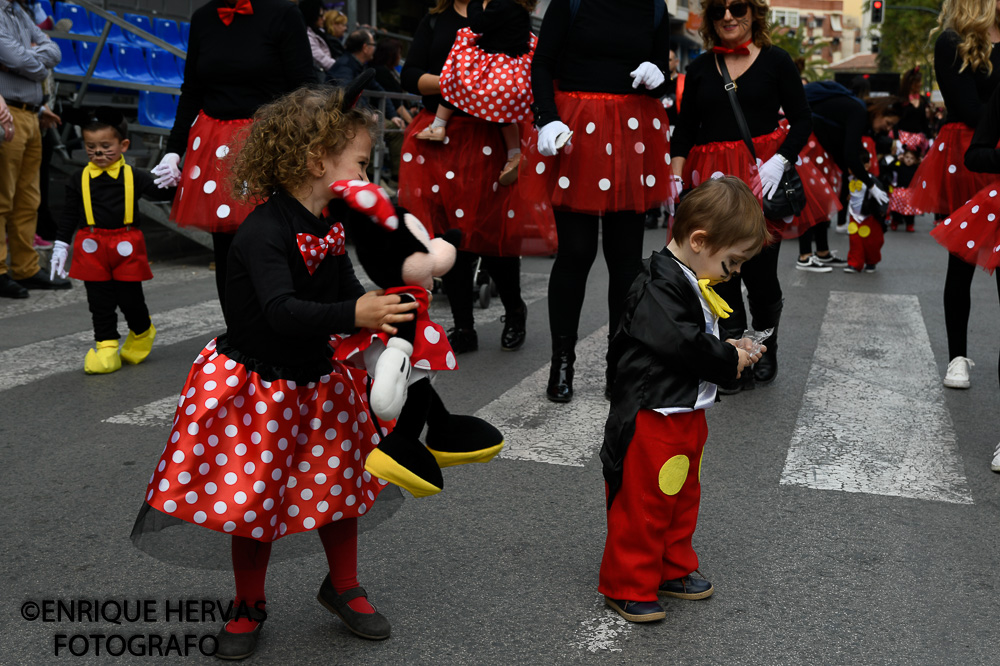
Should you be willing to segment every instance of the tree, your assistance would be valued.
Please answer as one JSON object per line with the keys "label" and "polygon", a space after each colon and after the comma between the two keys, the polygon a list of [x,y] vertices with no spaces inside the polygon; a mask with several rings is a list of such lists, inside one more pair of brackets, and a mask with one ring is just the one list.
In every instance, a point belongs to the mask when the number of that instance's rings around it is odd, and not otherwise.
{"label": "tree", "polygon": [[772,43],[786,51],[797,64],[805,63],[800,75],[808,81],[817,81],[827,77],[823,71],[828,64],[821,56],[822,48],[831,43],[827,41],[816,41],[811,45],[796,36],[796,32],[789,27],[772,27],[771,35]]}
{"label": "tree", "polygon": [[[933,14],[922,11],[894,8],[894,5],[920,6],[940,12],[940,0],[885,0],[883,22],[881,26],[870,28],[870,34],[878,32],[881,36],[878,58],[879,70],[885,72],[903,72],[918,65],[924,73],[924,84],[929,86],[933,77],[933,47],[928,42],[928,33],[937,25],[937,17]],[[870,0],[865,3],[863,11],[870,11]]]}

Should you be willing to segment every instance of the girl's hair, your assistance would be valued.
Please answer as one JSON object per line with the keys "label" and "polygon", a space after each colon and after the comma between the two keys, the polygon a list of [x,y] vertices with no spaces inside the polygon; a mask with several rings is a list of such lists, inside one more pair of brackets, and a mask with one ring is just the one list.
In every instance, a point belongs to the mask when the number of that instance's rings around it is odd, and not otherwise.
{"label": "girl's hair", "polygon": [[388,37],[384,37],[377,42],[375,51],[372,59],[370,65],[374,67],[383,66],[391,68],[398,64],[401,52],[401,42],[396,39]]}
{"label": "girl's hair", "polygon": [[905,72],[901,80],[899,92],[899,96],[906,99],[913,93],[913,88],[922,82],[922,75],[918,67],[915,67]]}
{"label": "girl's hair", "polygon": [[760,202],[744,182],[732,175],[703,182],[685,197],[677,209],[671,235],[680,242],[686,240],[694,231],[703,230],[707,233],[705,245],[713,251],[753,241],[757,253],[773,240],[764,217]]}
{"label": "girl's hair", "polygon": [[869,80],[865,75],[859,74],[852,79],[850,87],[853,94],[862,99],[867,99],[871,93],[871,85]]}
{"label": "girl's hair", "polygon": [[236,157],[231,176],[233,193],[239,199],[252,202],[262,202],[280,188],[292,192],[308,182],[311,177],[309,170],[310,160],[341,153],[350,141],[361,132],[371,132],[374,125],[370,115],[356,108],[342,110],[343,90],[331,87],[313,88],[303,87],[259,108],[251,125],[240,132],[234,143]]}
{"label": "girl's hair", "polygon": [[321,0],[300,0],[298,4],[298,8],[303,17],[305,24],[310,31],[317,32],[316,24],[323,10]]}
{"label": "girl's hair", "polygon": [[904,102],[900,97],[887,96],[885,97],[871,97],[866,100],[869,116],[870,125],[878,116],[887,117],[893,117],[902,118],[904,107]]}
{"label": "girl's hair", "polygon": [[437,0],[435,6],[428,11],[429,14],[437,14],[442,13],[446,11],[453,6],[453,0]]}
{"label": "girl's hair", "polygon": [[951,29],[959,35],[959,41],[957,51],[962,63],[958,72],[964,71],[968,67],[974,72],[982,69],[988,75],[992,75],[992,64],[990,60],[992,45],[989,36],[990,29],[997,24],[996,0],[944,0],[938,19],[938,25],[928,33],[931,40],[937,32]]}
{"label": "girl's hair", "polygon": [[[769,6],[765,0],[746,0],[749,5],[749,13],[751,17],[751,34],[753,43],[760,48],[764,48],[772,44],[768,19]],[[699,30],[705,46],[706,50],[721,44],[721,40],[715,30],[713,22],[707,16],[708,9],[715,5],[726,6],[726,0],[703,0],[702,15],[702,24]]]}

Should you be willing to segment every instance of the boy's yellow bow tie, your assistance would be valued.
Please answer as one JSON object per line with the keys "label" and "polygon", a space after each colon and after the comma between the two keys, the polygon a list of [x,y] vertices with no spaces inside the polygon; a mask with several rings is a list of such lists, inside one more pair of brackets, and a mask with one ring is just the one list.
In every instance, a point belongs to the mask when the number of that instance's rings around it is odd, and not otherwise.
{"label": "boy's yellow bow tie", "polygon": [[714,290],[709,284],[711,280],[707,279],[698,279],[698,284],[702,295],[708,304],[710,309],[714,315],[721,319],[726,319],[734,311],[729,306]]}
{"label": "boy's yellow bow tie", "polygon": [[121,169],[125,164],[124,156],[120,156],[118,160],[105,168],[98,166],[91,162],[88,162],[86,169],[91,178],[94,178],[106,172],[114,179],[117,179]]}

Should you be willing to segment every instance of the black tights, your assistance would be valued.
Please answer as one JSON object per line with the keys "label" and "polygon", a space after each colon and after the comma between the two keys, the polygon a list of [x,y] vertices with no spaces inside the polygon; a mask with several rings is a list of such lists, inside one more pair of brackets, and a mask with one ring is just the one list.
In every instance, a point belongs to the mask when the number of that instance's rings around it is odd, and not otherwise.
{"label": "black tights", "polygon": [[[453,269],[443,277],[444,286],[448,296],[456,328],[470,329],[474,327],[473,305],[474,297],[474,286],[473,281],[475,262],[479,255],[459,250]],[[521,308],[520,257],[502,257],[482,256],[482,266],[496,284],[502,304],[507,312],[515,311]]]}
{"label": "black tights", "polygon": [[[559,244],[557,256],[551,271],[548,292],[550,330],[553,337],[562,336],[576,337],[590,269],[597,255],[599,216],[565,211],[555,211],[555,217]],[[606,213],[603,217],[602,247],[609,274],[608,298],[610,334],[614,333],[620,320],[629,287],[641,270],[645,212],[620,211]]]}
{"label": "black tights", "polygon": [[829,247],[828,234],[830,223],[829,221],[825,221],[816,224],[805,231],[799,238],[799,251],[800,255],[812,254],[812,245],[814,241],[816,252],[825,254],[829,252]]}
{"label": "black tights", "polygon": [[120,308],[131,331],[139,335],[149,329],[151,323],[148,309],[145,302],[141,282],[112,281],[85,281],[85,286],[89,308],[91,312],[96,341],[115,340],[120,338],[117,328],[118,319],[116,310]]}
{"label": "black tights", "polygon": [[746,283],[754,330],[763,330],[777,325],[781,310],[782,292],[777,273],[777,267],[780,242],[776,242],[769,245],[758,254],[744,264],[739,274],[726,282],[717,285],[714,289],[734,311],[729,318],[719,323],[730,337],[739,337],[747,326],[747,315],[742,296],[741,282]]}
{"label": "black tights", "polygon": [[[971,283],[977,267],[949,253],[949,258],[944,291],[944,309],[950,359],[960,356],[967,356],[967,337],[968,323],[971,307]],[[997,281],[998,295],[1000,295],[1000,270],[993,274]],[[1000,379],[1000,357],[998,357],[998,379]]]}
{"label": "black tights", "polygon": [[228,257],[235,233],[223,232],[212,232],[213,247],[215,264],[215,275],[217,288],[220,304],[224,314],[225,310],[225,299],[226,281],[228,265]]}

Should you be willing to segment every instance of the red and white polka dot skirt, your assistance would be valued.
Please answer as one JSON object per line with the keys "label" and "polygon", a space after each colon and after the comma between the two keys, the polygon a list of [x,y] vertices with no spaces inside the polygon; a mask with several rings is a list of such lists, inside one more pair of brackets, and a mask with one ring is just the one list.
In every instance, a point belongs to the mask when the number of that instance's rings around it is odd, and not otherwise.
{"label": "red and white polka dot skirt", "polygon": [[914,175],[909,187],[914,190],[911,203],[923,211],[946,215],[965,205],[976,193],[990,184],[996,176],[971,172],[964,166],[964,157],[975,131],[962,123],[955,122],[944,125],[930,147]]}
{"label": "red and white polka dot skirt", "polygon": [[799,154],[802,164],[812,164],[820,171],[832,190],[839,195],[842,184],[842,172],[813,133],[809,138],[806,145]]}
{"label": "red and white polka dot skirt", "polygon": [[914,151],[919,155],[923,155],[928,147],[928,140],[927,136],[919,132],[909,132],[902,130],[897,130],[898,139],[906,148]]}
{"label": "red and white polka dot skirt", "polygon": [[903,215],[918,215],[923,212],[914,206],[912,202],[913,189],[909,187],[893,187],[889,196],[889,210]]}
{"label": "red and white polka dot skirt", "polygon": [[233,157],[230,153],[231,144],[237,131],[252,123],[252,119],[218,120],[200,112],[190,130],[180,184],[174,199],[170,218],[180,226],[193,226],[211,232],[234,232],[256,205],[236,200],[231,193],[230,172]]}
{"label": "red and white polka dot skirt", "polygon": [[146,500],[151,507],[182,520],[220,532],[271,542],[288,534],[312,530],[341,519],[359,517],[371,508],[385,483],[364,470],[365,459],[380,439],[369,413],[364,391],[364,373],[334,362],[334,371],[307,385],[285,380],[267,381],[217,350],[213,339],[198,356],[190,372],[178,404],[171,434],[147,489]]}
{"label": "red and white polka dot skirt", "polygon": [[963,206],[954,211],[931,231],[931,236],[950,252],[970,264],[978,265],[991,274],[1000,263],[1000,196],[1000,180],[996,180],[976,194]]}
{"label": "red and white polka dot skirt", "polygon": [[75,236],[69,274],[72,278],[87,281],[143,281],[152,279],[153,275],[149,265],[144,236],[140,230],[131,226],[127,226],[117,229],[105,229],[90,227],[79,230]]}
{"label": "red and white polka dot skirt", "polygon": [[457,31],[455,41],[440,74],[440,87],[442,96],[454,106],[469,114],[491,122],[509,123],[532,119],[530,107],[533,101],[531,86],[531,63],[537,41],[535,34],[530,34],[529,51],[522,56],[514,57],[501,53],[489,53],[476,46],[479,36],[467,27]]}
{"label": "red and white polka dot skirt", "polygon": [[657,207],[670,197],[668,121],[666,111],[659,100],[642,94],[619,95],[615,94],[556,91],[555,99],[560,118],[574,133],[570,142],[553,157],[540,156],[537,147],[537,135],[532,136],[529,148],[522,160],[520,177],[526,188],[525,195],[531,198],[549,198],[556,209],[596,214],[612,211],[647,211]]}

